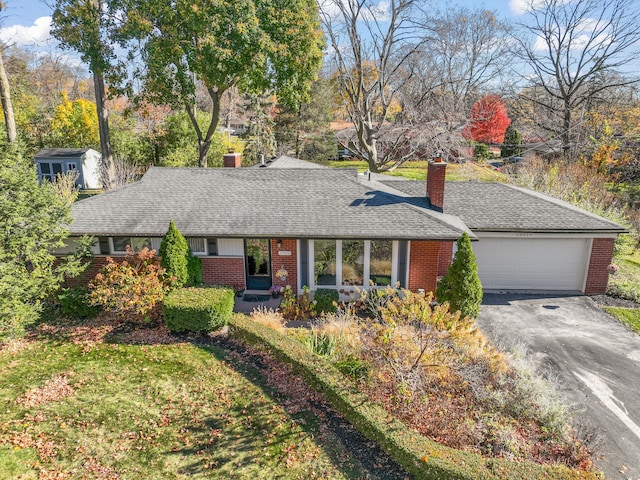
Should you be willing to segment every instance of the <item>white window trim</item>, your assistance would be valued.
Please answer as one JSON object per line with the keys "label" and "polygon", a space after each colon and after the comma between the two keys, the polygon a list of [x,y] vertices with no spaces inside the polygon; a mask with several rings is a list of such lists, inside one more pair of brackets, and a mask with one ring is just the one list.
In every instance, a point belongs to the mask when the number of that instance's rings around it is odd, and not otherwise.
{"label": "white window trim", "polygon": [[[204,245],[204,252],[192,252],[194,256],[203,257],[208,256],[208,242],[206,237],[189,237],[192,238],[202,238]],[[120,251],[115,250],[113,237],[109,235],[108,240],[110,254],[117,255],[126,254],[126,251]],[[163,237],[149,237],[152,242],[152,249],[159,250],[161,242]],[[134,235],[115,235],[118,237],[135,238],[139,238]]]}
{"label": "white window trim", "polygon": [[192,250],[192,254],[195,256],[201,257],[208,256],[209,252],[208,244],[208,240],[207,237],[190,237],[186,238],[187,242],[188,242],[189,238],[202,240],[204,245],[204,251],[202,252],[193,252]]}
{"label": "white window trim", "polygon": [[[356,287],[362,289],[385,289],[387,285],[382,285],[370,286],[370,264],[371,240],[364,240],[364,250],[363,281],[364,285],[342,285],[342,239],[310,239],[308,248],[309,280],[309,285],[312,291],[314,291],[319,288],[334,289],[355,289]],[[316,240],[335,240],[336,244],[336,285],[315,285],[315,244]],[[391,284],[392,288],[397,282],[398,268],[398,242],[394,240],[392,243],[392,250],[391,255],[392,267]]]}

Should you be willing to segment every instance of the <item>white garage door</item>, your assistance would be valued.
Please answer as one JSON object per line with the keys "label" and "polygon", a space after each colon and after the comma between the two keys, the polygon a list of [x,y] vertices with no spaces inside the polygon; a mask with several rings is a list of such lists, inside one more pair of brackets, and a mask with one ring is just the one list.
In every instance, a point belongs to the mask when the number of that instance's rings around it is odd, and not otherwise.
{"label": "white garage door", "polygon": [[484,289],[574,291],[583,291],[585,276],[589,258],[589,239],[565,239],[517,238],[485,238],[473,243],[473,250],[476,256],[480,279]]}

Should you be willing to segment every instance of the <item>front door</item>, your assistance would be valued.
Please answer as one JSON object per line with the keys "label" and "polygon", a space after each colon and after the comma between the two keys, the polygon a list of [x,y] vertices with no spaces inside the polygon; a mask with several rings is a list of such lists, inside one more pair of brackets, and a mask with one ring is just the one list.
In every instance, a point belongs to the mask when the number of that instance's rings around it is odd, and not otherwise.
{"label": "front door", "polygon": [[269,239],[245,239],[245,249],[247,290],[267,290],[272,286],[271,277],[270,243]]}

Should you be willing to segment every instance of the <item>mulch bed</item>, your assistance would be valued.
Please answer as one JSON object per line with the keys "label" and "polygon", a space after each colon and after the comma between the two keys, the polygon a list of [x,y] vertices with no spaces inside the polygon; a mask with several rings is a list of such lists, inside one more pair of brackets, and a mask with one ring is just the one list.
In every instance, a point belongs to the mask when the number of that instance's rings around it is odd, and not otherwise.
{"label": "mulch bed", "polygon": [[627,308],[640,308],[640,304],[637,303],[631,300],[624,299],[607,295],[594,295],[590,297],[600,306],[616,307]]}

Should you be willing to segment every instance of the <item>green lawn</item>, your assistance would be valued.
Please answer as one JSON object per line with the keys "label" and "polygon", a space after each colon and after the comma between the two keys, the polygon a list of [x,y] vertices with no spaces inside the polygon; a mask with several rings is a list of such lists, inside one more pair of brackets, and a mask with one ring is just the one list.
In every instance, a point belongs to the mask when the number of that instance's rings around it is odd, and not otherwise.
{"label": "green lawn", "polygon": [[[322,431],[308,411],[289,416],[258,372],[217,346],[199,347],[189,343],[136,345],[121,343],[72,342],[68,336],[7,343],[0,351],[0,478],[149,478],[160,479],[199,478],[363,478],[365,474],[359,464],[342,454],[343,446],[335,436]],[[84,325],[77,328],[82,336]]]}
{"label": "green lawn", "polygon": [[612,315],[622,323],[630,328],[637,333],[640,334],[640,309],[627,308],[611,307],[604,307],[605,310]]}
{"label": "green lawn", "polygon": [[640,251],[636,251],[614,258],[614,263],[619,266],[619,271],[609,279],[609,284],[608,293],[613,295],[640,303]]}
{"label": "green lawn", "polygon": [[[478,164],[471,162],[464,164],[448,164],[446,177],[448,181],[465,181],[469,180],[492,181],[504,181],[505,176],[487,166]],[[397,176],[415,180],[426,180],[428,161],[411,161],[404,164],[393,171],[384,173],[391,176]],[[360,172],[364,172],[369,168],[365,161],[347,160],[343,161],[330,161],[329,166],[333,168],[355,168]]]}

